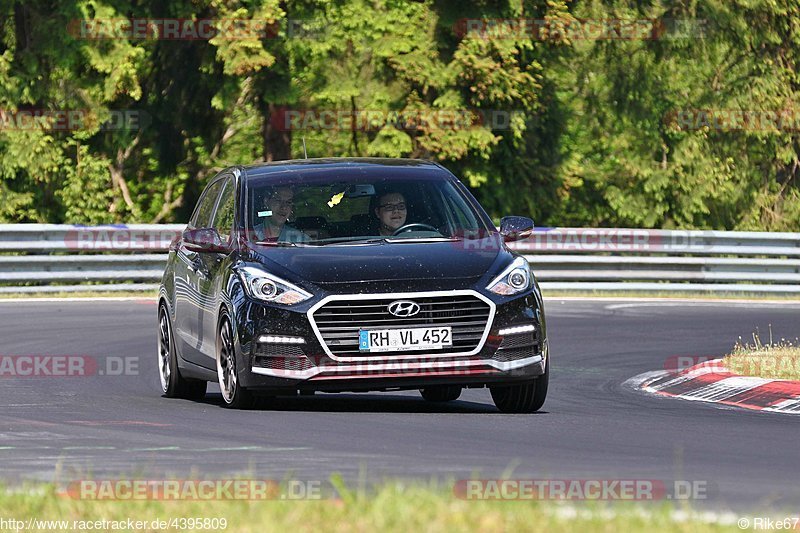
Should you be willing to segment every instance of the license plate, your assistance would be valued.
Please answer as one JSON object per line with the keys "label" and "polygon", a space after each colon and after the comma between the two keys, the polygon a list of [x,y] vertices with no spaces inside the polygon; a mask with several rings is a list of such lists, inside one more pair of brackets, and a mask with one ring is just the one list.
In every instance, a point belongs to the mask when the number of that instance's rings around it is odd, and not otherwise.
{"label": "license plate", "polygon": [[368,330],[359,330],[359,351],[364,352],[412,351],[421,350],[438,350],[452,346],[452,336],[451,327],[428,327],[424,328],[390,329]]}

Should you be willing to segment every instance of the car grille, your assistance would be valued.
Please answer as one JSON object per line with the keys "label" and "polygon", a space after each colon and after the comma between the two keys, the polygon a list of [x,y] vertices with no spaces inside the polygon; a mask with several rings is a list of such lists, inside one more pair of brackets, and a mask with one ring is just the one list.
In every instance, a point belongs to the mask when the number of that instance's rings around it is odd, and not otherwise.
{"label": "car grille", "polygon": [[261,343],[257,344],[256,357],[287,357],[289,358],[304,357],[305,353],[303,349],[297,345],[289,344]]}
{"label": "car grille", "polygon": [[288,372],[300,372],[314,367],[313,363],[306,357],[300,358],[269,358],[257,357],[254,362],[253,367],[264,368],[274,370],[280,370]]}
{"label": "car grille", "polygon": [[[400,294],[395,297],[352,301],[333,300],[314,311],[311,317],[328,349],[337,357],[357,357],[431,355],[443,355],[473,351],[477,348],[486,330],[491,310],[490,305],[477,297],[470,295],[455,295],[407,298]],[[427,352],[406,351],[373,353],[360,352],[358,346],[359,329],[413,328],[427,326],[450,326],[452,330],[453,347]],[[388,312],[388,305],[400,299],[409,299],[420,305],[420,312],[412,317],[397,317]]]}
{"label": "car grille", "polygon": [[294,345],[259,343],[255,355],[253,363],[254,367],[266,368],[275,370],[296,371],[301,371],[306,370],[314,366],[305,354],[304,349]]}

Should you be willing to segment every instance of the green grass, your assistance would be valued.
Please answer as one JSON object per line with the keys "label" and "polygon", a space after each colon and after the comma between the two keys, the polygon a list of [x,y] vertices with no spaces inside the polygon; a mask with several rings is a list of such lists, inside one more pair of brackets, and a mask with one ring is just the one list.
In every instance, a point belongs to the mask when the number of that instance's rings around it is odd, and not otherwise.
{"label": "green grass", "polygon": [[298,531],[370,532],[377,531],[415,531],[438,532],[478,531],[485,532],[526,531],[609,532],[623,531],[662,532],[698,532],[739,531],[735,525],[718,525],[698,517],[679,520],[667,504],[644,505],[620,504],[615,506],[582,504],[562,505],[556,502],[516,501],[475,501],[456,498],[447,487],[426,486],[392,483],[383,486],[369,495],[344,491],[342,499],[315,501],[271,501],[257,502],[235,501],[171,502],[157,501],[82,501],[59,496],[52,485],[32,491],[9,493],[0,490],[0,517],[17,519],[66,520],[145,520],[198,517],[227,519],[227,532]]}
{"label": "green grass", "polygon": [[752,336],[753,342],[743,342],[740,337],[730,354],[722,360],[728,368],[736,374],[772,379],[800,380],[800,342],[797,338],[793,341],[782,339],[774,342],[770,328],[770,337],[768,342],[763,343],[757,331]]}

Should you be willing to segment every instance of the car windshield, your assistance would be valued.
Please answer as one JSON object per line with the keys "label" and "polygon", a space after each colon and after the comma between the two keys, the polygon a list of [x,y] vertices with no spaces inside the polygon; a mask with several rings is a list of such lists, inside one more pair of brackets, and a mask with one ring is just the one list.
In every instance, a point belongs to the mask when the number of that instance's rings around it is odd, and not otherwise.
{"label": "car windshield", "polygon": [[324,245],[371,242],[390,242],[461,239],[466,235],[486,235],[487,229],[483,219],[452,181],[444,179],[341,180],[325,181],[316,176],[312,183],[295,177],[290,179],[262,178],[249,181],[247,195],[248,239],[261,244],[286,245]]}

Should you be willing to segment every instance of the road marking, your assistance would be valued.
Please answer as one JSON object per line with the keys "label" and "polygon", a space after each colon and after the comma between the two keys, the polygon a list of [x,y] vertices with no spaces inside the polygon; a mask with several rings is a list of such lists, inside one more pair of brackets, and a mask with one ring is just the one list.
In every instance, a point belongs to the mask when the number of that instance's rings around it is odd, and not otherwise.
{"label": "road marking", "polygon": [[30,403],[28,404],[22,403],[18,404],[6,404],[5,407],[51,407],[59,404],[54,403]]}
{"label": "road marking", "polygon": [[282,451],[300,451],[313,449],[309,447],[274,447],[252,446],[244,446],[242,447],[227,447],[211,448],[188,450],[186,451],[199,452],[230,451],[265,451],[269,452]]}
{"label": "road marking", "polygon": [[784,400],[770,407],[763,409],[764,411],[777,412],[800,413],[800,398],[796,398],[794,399],[790,399]]}
{"label": "road marking", "polygon": [[203,448],[198,449],[184,448],[177,446],[167,446],[165,447],[141,448],[122,449],[123,452],[136,452],[159,451],[179,451],[191,453],[216,452],[223,451],[256,451],[269,452],[298,451],[310,450],[313,448],[307,447],[275,447],[253,446],[227,447]]}
{"label": "road marking", "polygon": [[[561,301],[568,302],[612,302],[661,303],[703,303],[716,304],[775,305],[800,306],[800,300],[779,300],[761,299],[757,300],[712,298],[690,298],[668,297],[661,298],[653,297],[602,297],[544,296],[544,301],[553,302]],[[97,303],[110,302],[132,302],[151,305],[157,303],[157,297],[142,297],[132,296],[130,297],[73,297],[57,298],[53,297],[31,298],[0,298],[0,305],[7,303],[11,304],[20,303],[48,303],[93,302]]]}
{"label": "road marking", "polygon": [[624,387],[639,390],[644,383],[650,383],[660,378],[667,376],[670,373],[664,369],[659,371],[649,371],[630,378],[621,384]]}
{"label": "road marking", "polygon": [[641,303],[675,303],[679,304],[692,303],[725,304],[731,304],[729,303],[751,305],[755,304],[772,305],[781,305],[796,306],[800,305],[800,299],[790,300],[782,299],[778,300],[768,299],[762,299],[752,300],[736,298],[694,298],[664,297],[664,298],[652,297],[549,297],[545,295],[543,298],[546,302],[555,302],[559,301],[570,302],[618,302]]}
{"label": "road marking", "polygon": [[5,450],[24,450],[28,451],[48,449],[54,449],[58,451],[79,451],[83,450],[87,451],[98,450],[116,450],[124,453],[158,451],[178,451],[191,453],[196,452],[240,451],[255,451],[272,452],[295,451],[302,451],[311,450],[311,447],[276,447],[254,446],[226,447],[203,448],[195,449],[176,446],[172,446],[141,448],[120,448],[113,446],[87,446],[68,446],[61,448],[55,448],[51,446],[0,446],[0,451]]}
{"label": "road marking", "polygon": [[116,450],[117,448],[113,446],[71,446],[62,448],[62,450]]}
{"label": "road marking", "polygon": [[746,410],[765,411],[789,414],[800,414],[800,384],[795,381],[770,379],[748,376],[740,376],[733,374],[718,361],[702,363],[679,372],[661,371],[652,371],[637,375],[625,381],[622,386],[652,395],[711,404],[720,408],[738,407]]}
{"label": "road marking", "polygon": [[87,426],[104,426],[108,425],[119,426],[136,426],[159,427],[171,427],[173,424],[150,422],[146,421],[128,420],[74,420],[65,422],[69,424],[75,424]]}
{"label": "road marking", "polygon": [[[649,509],[641,508],[620,511],[606,508],[596,509],[579,508],[568,504],[553,506],[544,507],[545,512],[563,518],[570,519],[581,518],[587,520],[592,520],[598,518],[605,520],[612,520],[618,517],[632,517],[653,521],[659,519],[659,511],[654,512]],[[720,512],[715,511],[683,510],[671,510],[668,514],[671,520],[678,523],[694,521],[699,521],[714,525],[733,525],[742,515],[726,511]]]}
{"label": "road marking", "polygon": [[67,297],[63,298],[51,297],[7,298],[0,298],[0,305],[6,303],[44,303],[97,302],[101,303],[106,302],[133,302],[145,304],[153,304],[157,303],[157,297],[132,296],[130,297]]}
{"label": "road marking", "polygon": [[[604,306],[605,309],[610,310],[629,308],[650,307],[718,307],[722,306],[726,307],[745,308],[773,308],[779,302],[749,301],[724,301],[720,300],[710,301],[686,301],[676,302],[667,300],[660,302],[645,302],[614,304]],[[800,303],[796,302],[782,302],[781,305],[788,307],[800,307]]]}

